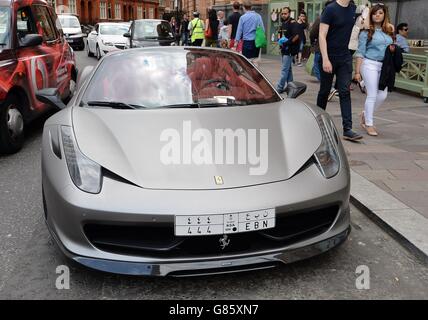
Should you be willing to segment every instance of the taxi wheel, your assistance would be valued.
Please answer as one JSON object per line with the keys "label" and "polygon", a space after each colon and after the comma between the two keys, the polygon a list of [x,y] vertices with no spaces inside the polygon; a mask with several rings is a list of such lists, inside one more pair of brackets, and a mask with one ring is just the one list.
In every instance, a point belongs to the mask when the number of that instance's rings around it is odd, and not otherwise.
{"label": "taxi wheel", "polygon": [[15,153],[21,149],[23,145],[24,141],[24,119],[21,112],[18,108],[19,101],[15,97],[9,96],[0,108],[0,153],[6,154],[10,154]]}

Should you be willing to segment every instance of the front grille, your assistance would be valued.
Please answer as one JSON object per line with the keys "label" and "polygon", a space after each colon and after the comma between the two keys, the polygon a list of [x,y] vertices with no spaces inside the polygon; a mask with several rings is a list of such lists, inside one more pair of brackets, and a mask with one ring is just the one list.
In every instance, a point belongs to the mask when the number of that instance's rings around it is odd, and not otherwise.
{"label": "front grille", "polygon": [[124,50],[125,49],[125,45],[123,45],[115,44],[115,47],[119,49]]}
{"label": "front grille", "polygon": [[250,253],[279,248],[320,235],[329,229],[335,220],[339,210],[339,206],[330,206],[324,208],[301,212],[288,213],[283,215],[278,215],[276,221],[276,227],[272,229],[228,235],[231,243],[223,250],[220,246],[220,235],[188,237],[179,237],[174,235],[174,224],[165,224],[152,226],[142,225],[114,225],[88,224],[84,226],[85,235],[94,246],[101,250],[119,254],[140,256],[157,258],[200,257]]}

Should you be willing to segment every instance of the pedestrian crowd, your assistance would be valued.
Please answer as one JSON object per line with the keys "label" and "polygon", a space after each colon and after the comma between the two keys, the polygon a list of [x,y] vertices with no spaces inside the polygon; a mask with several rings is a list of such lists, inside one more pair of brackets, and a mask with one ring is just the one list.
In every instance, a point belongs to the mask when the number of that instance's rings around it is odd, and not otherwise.
{"label": "pedestrian crowd", "polygon": [[[353,130],[351,93],[353,81],[357,84],[362,92],[367,94],[365,104],[360,116],[360,126],[371,136],[378,136],[374,121],[374,113],[383,103],[394,86],[395,74],[400,71],[403,61],[402,53],[409,53],[408,34],[408,23],[399,23],[396,28],[391,24],[387,6],[382,3],[376,3],[371,6],[367,3],[357,7],[353,0],[327,0],[322,12],[309,28],[306,13],[302,10],[296,20],[292,16],[292,10],[288,7],[283,7],[280,17],[281,21],[276,40],[273,35],[272,41],[277,41],[281,53],[282,65],[277,87],[278,92],[285,93],[288,83],[293,81],[292,65],[302,66],[307,35],[310,41],[313,63],[312,74],[321,82],[316,102],[319,107],[325,110],[328,103],[335,95],[339,96],[344,139],[355,141],[364,138]],[[260,56],[260,49],[266,45],[265,29],[261,15],[254,11],[250,0],[244,0],[243,5],[243,14],[240,13],[241,4],[237,1],[233,3],[233,13],[226,19],[223,11],[217,11],[211,8],[208,12],[207,19],[201,20],[198,12],[194,12],[192,21],[185,15],[180,25],[173,17],[170,23],[178,44],[197,46],[218,47],[238,51],[256,64]]]}
{"label": "pedestrian crowd", "polygon": [[[367,94],[365,104],[360,116],[360,126],[371,136],[377,136],[378,132],[374,124],[374,113],[384,102],[388,94],[394,87],[396,73],[400,71],[403,63],[402,52],[409,52],[408,38],[408,25],[404,23],[399,24],[395,30],[390,20],[387,6],[382,3],[376,3],[370,7],[368,3],[357,8],[353,0],[328,0],[322,13],[313,23],[309,35],[313,57],[313,63],[312,74],[320,81],[320,87],[317,98],[317,106],[325,110],[328,102],[335,94],[339,96],[344,139],[355,141],[364,138],[353,130],[351,93],[352,81],[358,84],[362,92]],[[298,20],[294,20],[291,16],[291,9],[285,6],[281,13],[282,23],[279,43],[281,47],[282,59],[281,75],[276,88],[280,92],[284,92],[288,83],[293,81],[292,61],[297,53],[299,66],[301,63],[302,44],[306,43],[305,33],[301,31],[306,29],[304,11],[300,14]]]}
{"label": "pedestrian crowd", "polygon": [[183,17],[181,24],[177,22],[175,17],[171,17],[170,24],[176,41],[176,45],[184,45],[214,47],[236,50],[240,52],[249,59],[255,60],[260,57],[260,49],[266,45],[265,27],[261,15],[255,12],[252,8],[252,2],[249,0],[245,0],[242,5],[243,9],[243,14],[240,13],[241,4],[236,1],[232,4],[233,10],[232,14],[226,19],[224,11],[217,11],[212,8],[208,10],[207,19],[200,19],[200,12],[193,12],[193,19],[189,20],[186,14]]}

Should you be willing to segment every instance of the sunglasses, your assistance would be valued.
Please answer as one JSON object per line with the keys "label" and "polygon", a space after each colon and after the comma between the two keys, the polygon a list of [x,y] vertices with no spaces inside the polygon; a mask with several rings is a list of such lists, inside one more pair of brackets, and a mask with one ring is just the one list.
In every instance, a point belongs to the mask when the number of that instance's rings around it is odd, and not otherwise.
{"label": "sunglasses", "polygon": [[403,28],[403,31],[408,31],[410,29],[406,28]]}

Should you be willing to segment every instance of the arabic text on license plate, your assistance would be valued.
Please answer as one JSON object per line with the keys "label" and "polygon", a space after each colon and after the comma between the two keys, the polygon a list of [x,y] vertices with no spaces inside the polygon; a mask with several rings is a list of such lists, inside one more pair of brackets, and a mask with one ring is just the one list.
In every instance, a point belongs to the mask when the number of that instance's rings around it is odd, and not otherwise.
{"label": "arabic text on license plate", "polygon": [[275,226],[275,209],[267,209],[263,210],[253,211],[248,212],[221,214],[203,215],[179,215],[175,216],[175,235],[180,236],[216,235],[239,233],[274,228]]}

